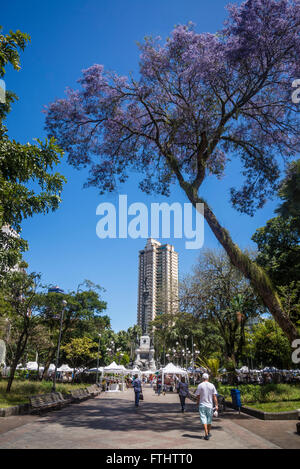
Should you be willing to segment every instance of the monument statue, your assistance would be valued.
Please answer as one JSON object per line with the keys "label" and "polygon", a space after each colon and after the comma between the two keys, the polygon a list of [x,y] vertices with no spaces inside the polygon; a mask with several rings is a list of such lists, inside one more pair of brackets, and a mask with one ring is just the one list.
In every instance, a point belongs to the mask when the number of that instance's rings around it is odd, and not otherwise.
{"label": "monument statue", "polygon": [[138,367],[142,370],[149,369],[155,371],[156,367],[154,359],[154,348],[150,338],[149,335],[142,335],[140,339],[140,343],[138,347],[136,348],[135,353],[136,357],[135,359],[134,366]]}

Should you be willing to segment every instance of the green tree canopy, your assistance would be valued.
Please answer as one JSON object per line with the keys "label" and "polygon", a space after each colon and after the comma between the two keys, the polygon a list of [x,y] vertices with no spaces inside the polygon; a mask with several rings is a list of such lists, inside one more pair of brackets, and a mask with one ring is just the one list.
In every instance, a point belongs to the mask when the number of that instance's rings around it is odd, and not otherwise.
{"label": "green tree canopy", "polygon": [[[61,192],[66,181],[64,177],[55,171],[55,167],[59,164],[63,154],[53,139],[42,141],[37,139],[34,144],[28,143],[24,144],[17,142],[9,137],[3,121],[11,110],[11,105],[17,96],[8,90],[5,95],[5,102],[0,104],[0,252],[0,280],[8,268],[13,267],[20,259],[20,253],[26,249],[28,245],[17,236],[20,231],[22,220],[32,216],[37,213],[46,213],[57,209],[61,201]],[[19,31],[14,32],[10,31],[8,35],[0,34],[0,78],[5,75],[7,65],[11,64],[16,70],[20,70],[20,51],[23,51],[30,39],[28,35]],[[12,236],[2,232],[2,227],[6,225],[16,230],[16,235]]]}
{"label": "green tree canopy", "polygon": [[280,215],[285,218],[295,218],[300,237],[300,159],[292,162],[288,167],[286,176],[283,180],[280,187],[279,191],[279,195],[282,200],[282,202],[276,211]]}
{"label": "green tree canopy", "polygon": [[64,350],[67,359],[70,363],[74,369],[75,369],[81,366],[85,367],[89,366],[90,363],[97,358],[97,343],[92,341],[89,337],[83,337],[79,338],[73,338],[66,344],[62,346],[62,350]]}
{"label": "green tree canopy", "polygon": [[265,366],[276,367],[280,369],[290,368],[294,366],[291,360],[292,353],[292,349],[288,340],[280,328],[273,319],[265,319],[253,327],[253,330],[251,334],[252,344],[252,349],[254,361],[258,366]]}
{"label": "green tree canopy", "polygon": [[284,218],[279,216],[268,220],[265,226],[257,229],[252,239],[257,245],[258,249],[257,262],[267,270],[271,279],[275,285],[287,285],[292,281],[300,279],[300,237],[297,226],[298,221],[294,218]]}
{"label": "green tree canopy", "polygon": [[14,339],[14,345],[12,354],[10,375],[7,386],[7,392],[10,391],[14,378],[16,368],[22,357],[26,348],[29,337],[37,323],[35,315],[33,311],[37,284],[39,282],[40,276],[34,273],[28,274],[22,270],[15,270],[17,271],[8,272],[5,278],[2,290],[0,290],[0,315],[8,319],[10,326],[10,332]]}
{"label": "green tree canopy", "polygon": [[[63,345],[70,342],[73,339],[85,336],[94,341],[98,340],[97,334],[99,331],[98,326],[106,327],[107,323],[109,324],[109,319],[104,317],[104,324],[101,315],[106,308],[106,302],[103,301],[100,295],[102,288],[89,281],[85,281],[80,285],[85,287],[66,293],[45,292],[41,291],[36,294],[34,304],[35,310],[39,316],[40,323],[47,327],[50,332],[50,340],[54,345],[49,351],[45,366],[44,374],[46,373],[50,364],[55,358],[57,341],[59,330],[59,320],[64,309],[61,340]],[[63,301],[66,301],[66,307],[63,306]]]}
{"label": "green tree canopy", "polygon": [[248,282],[232,264],[224,251],[207,249],[203,252],[194,268],[194,275],[187,276],[182,283],[181,294],[181,301],[184,309],[200,320],[214,324],[222,341],[222,359],[231,359],[237,363],[242,355],[245,344],[245,328],[249,320],[259,316],[265,309],[260,300]]}
{"label": "green tree canopy", "polygon": [[268,273],[282,301],[285,310],[296,326],[300,324],[300,159],[289,165],[286,175],[280,186],[279,192],[279,196],[283,201],[275,211],[280,215],[267,221],[266,225],[256,230],[251,239],[257,244],[258,250],[257,261]]}

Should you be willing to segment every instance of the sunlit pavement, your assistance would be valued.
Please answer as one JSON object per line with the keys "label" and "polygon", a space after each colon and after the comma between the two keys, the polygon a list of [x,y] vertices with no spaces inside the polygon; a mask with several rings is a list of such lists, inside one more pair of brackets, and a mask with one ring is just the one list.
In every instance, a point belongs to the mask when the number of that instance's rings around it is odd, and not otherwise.
{"label": "sunlit pavement", "polygon": [[61,410],[46,413],[42,416],[24,416],[0,418],[0,449],[89,449],[93,448],[112,449],[260,449],[300,448],[300,436],[296,434],[296,421],[261,421],[234,411],[228,411],[213,421],[212,438],[208,441],[203,439],[203,431],[195,404],[187,400],[186,413],[181,413],[178,395],[175,393],[157,396],[151,388],[144,388],[144,400],[137,409],[134,405],[134,394],[132,390],[116,393],[103,393],[96,398],[85,401],[79,404],[73,404]]}

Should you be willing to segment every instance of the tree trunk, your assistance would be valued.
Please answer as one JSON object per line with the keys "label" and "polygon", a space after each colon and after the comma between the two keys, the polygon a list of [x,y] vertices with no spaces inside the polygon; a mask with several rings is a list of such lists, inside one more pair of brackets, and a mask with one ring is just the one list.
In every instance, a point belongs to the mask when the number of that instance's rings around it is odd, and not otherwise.
{"label": "tree trunk", "polygon": [[195,208],[197,203],[204,203],[204,217],[216,237],[228,255],[232,263],[250,282],[255,291],[259,294],[264,304],[287,336],[290,342],[298,338],[298,334],[294,325],[288,316],[283,310],[280,300],[266,272],[246,255],[240,249],[232,240],[227,230],[220,225],[212,211],[204,200],[194,196],[191,192],[187,191],[186,192],[191,202]]}
{"label": "tree trunk", "polygon": [[28,334],[27,332],[22,334],[21,335],[18,341],[16,353],[15,357],[13,361],[7,386],[6,391],[8,393],[10,392],[12,384],[14,379],[15,373],[18,363],[22,356],[24,352],[27,342],[28,338]]}
{"label": "tree trunk", "polygon": [[46,361],[44,369],[42,375],[42,381],[47,376],[49,367],[52,362],[54,361],[56,352],[56,348],[53,348],[48,356],[47,360]]}

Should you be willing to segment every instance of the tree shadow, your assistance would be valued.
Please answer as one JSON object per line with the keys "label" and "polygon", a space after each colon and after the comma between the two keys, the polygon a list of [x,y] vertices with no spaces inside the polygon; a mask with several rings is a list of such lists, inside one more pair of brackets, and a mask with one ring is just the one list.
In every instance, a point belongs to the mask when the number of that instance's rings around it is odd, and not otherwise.
{"label": "tree shadow", "polygon": [[[65,427],[87,428],[101,431],[116,431],[125,432],[133,430],[138,431],[149,431],[161,433],[179,429],[184,432],[198,432],[203,428],[201,424],[197,407],[192,403],[187,403],[185,413],[181,412],[180,403],[169,403],[162,400],[156,402],[142,401],[139,407],[135,407],[133,399],[121,398],[123,399],[103,397],[83,402],[79,404],[73,404],[61,410],[47,414],[39,421],[43,424],[48,425],[54,422]],[[220,425],[223,419],[252,418],[243,414],[238,415],[236,411],[222,413],[217,420],[213,421],[212,430],[222,430],[222,425]]]}

